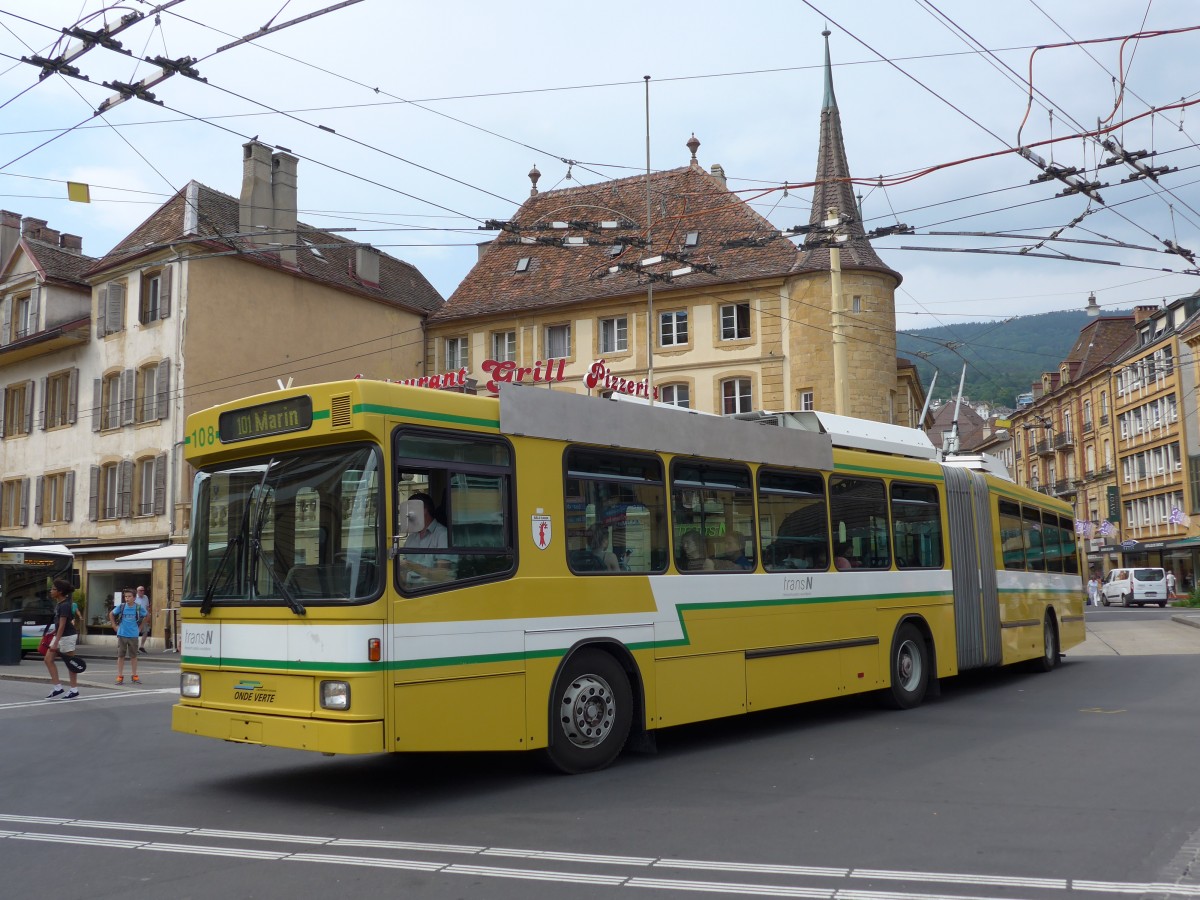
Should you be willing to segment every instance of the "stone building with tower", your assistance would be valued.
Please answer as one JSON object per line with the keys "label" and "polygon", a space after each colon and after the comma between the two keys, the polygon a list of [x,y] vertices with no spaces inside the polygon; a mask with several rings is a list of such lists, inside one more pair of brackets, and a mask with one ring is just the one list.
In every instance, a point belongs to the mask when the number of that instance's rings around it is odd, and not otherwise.
{"label": "stone building with tower", "polygon": [[[880,260],[865,236],[853,194],[827,45],[811,229],[799,248],[730,188],[722,165],[701,166],[696,136],[688,140],[688,164],[642,176],[539,192],[537,167],[530,172],[531,194],[508,222],[498,223],[499,236],[481,248],[479,261],[446,303],[428,317],[424,366],[427,384],[470,377],[485,391],[515,381],[582,393],[615,390],[677,406],[720,414],[782,409],[835,411],[834,332],[845,336],[849,415],[915,427],[925,397],[913,365],[895,355],[895,291],[902,277]],[[835,313],[832,245],[840,258],[841,317]],[[839,219],[835,229],[823,228],[831,209]]]}

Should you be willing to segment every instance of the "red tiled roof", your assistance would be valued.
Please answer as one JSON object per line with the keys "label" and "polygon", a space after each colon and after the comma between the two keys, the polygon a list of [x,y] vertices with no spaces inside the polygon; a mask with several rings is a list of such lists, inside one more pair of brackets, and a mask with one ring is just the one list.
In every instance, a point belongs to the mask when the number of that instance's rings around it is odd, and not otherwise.
{"label": "red tiled roof", "polygon": [[[571,303],[643,293],[646,283],[636,271],[607,272],[611,265],[633,263],[665,251],[682,257],[647,269],[662,274],[692,262],[713,267],[712,273],[698,272],[655,285],[655,294],[787,275],[796,265],[797,251],[793,244],[719,180],[695,164],[651,174],[652,249],[631,246],[627,241],[644,237],[642,225],[646,217],[646,180],[641,176],[540,193],[527,199],[511,220],[510,227],[499,236],[431,321],[445,321],[476,316],[551,308]],[[593,243],[576,246],[556,245],[563,237],[584,238]],[[622,227],[614,229],[587,228],[587,224],[618,220]],[[537,229],[554,221],[572,225],[565,229]],[[695,247],[684,247],[686,234],[699,233]],[[527,270],[518,274],[516,266],[523,257],[529,259]],[[611,254],[615,244],[626,248],[618,257]]]}
{"label": "red tiled roof", "polygon": [[84,277],[87,270],[96,263],[96,259],[79,253],[73,253],[55,245],[25,237],[21,237],[21,244],[43,274],[46,280],[87,287]]}
{"label": "red tiled roof", "polygon": [[[285,271],[296,272],[279,261],[278,254],[255,248],[245,237],[238,237],[239,203],[238,199],[197,183],[198,228],[191,236],[183,233],[187,188],[182,189],[133,231],[86,273],[95,276],[116,265],[146,253],[158,252],[172,243],[212,242],[222,247],[244,251],[245,259]],[[443,298],[413,265],[380,252],[380,284],[374,285],[358,280],[352,273],[357,244],[299,222],[296,230],[300,239],[296,254],[299,275],[346,290],[426,313],[444,306]]]}
{"label": "red tiled roof", "polygon": [[1134,316],[1105,316],[1091,321],[1081,330],[1075,343],[1064,359],[1071,367],[1070,374],[1072,381],[1080,380],[1119,358],[1135,339]]}

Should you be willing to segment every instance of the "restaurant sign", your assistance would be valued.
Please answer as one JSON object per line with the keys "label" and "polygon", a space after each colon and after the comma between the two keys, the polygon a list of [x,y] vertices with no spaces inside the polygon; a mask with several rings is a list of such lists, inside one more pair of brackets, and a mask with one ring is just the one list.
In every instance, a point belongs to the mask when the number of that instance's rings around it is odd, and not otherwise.
{"label": "restaurant sign", "polygon": [[[484,360],[481,364],[482,371],[490,376],[484,386],[489,393],[497,394],[501,384],[541,384],[565,381],[565,359],[536,360],[532,366],[523,366],[511,361]],[[633,380],[613,373],[604,359],[598,359],[590,365],[582,381],[589,390],[602,389],[637,397],[659,399],[658,388],[651,388],[648,379]],[[468,372],[464,366],[456,370],[414,378],[393,380],[384,379],[392,383],[436,389],[461,388],[468,383]]]}

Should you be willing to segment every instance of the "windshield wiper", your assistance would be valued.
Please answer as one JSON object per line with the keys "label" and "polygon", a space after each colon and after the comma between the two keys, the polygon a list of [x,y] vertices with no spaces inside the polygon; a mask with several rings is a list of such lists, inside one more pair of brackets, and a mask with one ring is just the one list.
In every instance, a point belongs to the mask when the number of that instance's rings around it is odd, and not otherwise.
{"label": "windshield wiper", "polygon": [[222,587],[232,579],[233,575],[232,565],[234,556],[230,551],[236,546],[240,547],[244,544],[246,528],[248,524],[249,505],[247,505],[243,518],[241,530],[226,545],[218,562],[215,573],[206,590],[204,598],[200,607],[200,613],[205,616],[210,613],[218,586]]}
{"label": "windshield wiper", "polygon": [[[251,549],[252,559],[261,562],[289,608],[295,615],[306,615],[306,609],[295,598],[280,579],[273,563],[266,555],[262,548],[261,536],[265,523],[267,504],[265,498],[265,486],[271,467],[274,463],[273,457],[267,465],[259,485],[259,504],[258,513],[251,539]],[[255,578],[250,582],[253,587]]]}

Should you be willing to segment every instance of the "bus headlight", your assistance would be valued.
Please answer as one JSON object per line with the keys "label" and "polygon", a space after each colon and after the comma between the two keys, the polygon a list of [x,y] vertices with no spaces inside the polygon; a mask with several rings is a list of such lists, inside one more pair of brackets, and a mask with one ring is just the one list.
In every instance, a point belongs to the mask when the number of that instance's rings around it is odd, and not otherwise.
{"label": "bus headlight", "polygon": [[322,708],[334,710],[348,710],[350,706],[350,685],[343,681],[321,681],[320,686],[320,703]]}
{"label": "bus headlight", "polygon": [[200,673],[192,672],[182,672],[180,678],[180,693],[182,697],[192,698],[196,698],[200,697],[201,691],[201,678]]}

